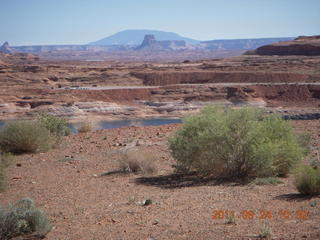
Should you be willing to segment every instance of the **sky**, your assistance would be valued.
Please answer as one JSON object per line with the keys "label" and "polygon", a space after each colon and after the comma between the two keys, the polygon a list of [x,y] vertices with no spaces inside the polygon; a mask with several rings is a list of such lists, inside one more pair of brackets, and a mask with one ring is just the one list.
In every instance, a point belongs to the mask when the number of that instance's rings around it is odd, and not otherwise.
{"label": "sky", "polygon": [[183,36],[199,40],[276,37],[294,37],[302,35],[320,35],[320,0],[0,0],[0,44],[7,40],[11,45],[68,44],[85,44],[111,35],[122,30],[133,29],[145,29],[175,32]]}

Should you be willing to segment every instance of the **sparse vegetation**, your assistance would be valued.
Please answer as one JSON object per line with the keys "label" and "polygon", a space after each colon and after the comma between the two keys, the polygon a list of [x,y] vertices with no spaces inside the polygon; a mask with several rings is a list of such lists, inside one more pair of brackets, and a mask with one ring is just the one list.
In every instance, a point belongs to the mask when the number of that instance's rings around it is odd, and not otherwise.
{"label": "sparse vegetation", "polygon": [[287,175],[292,167],[302,159],[304,152],[298,141],[297,137],[294,133],[290,124],[277,115],[269,115],[265,116],[262,111],[254,108],[230,109],[226,109],[208,106],[197,116],[190,117],[185,120],[182,128],[176,132],[174,136],[169,139],[170,148],[173,156],[177,162],[177,169],[185,171],[195,170],[201,173],[220,177],[231,178],[262,177],[283,176]]}
{"label": "sparse vegetation", "polygon": [[131,149],[126,151],[119,154],[119,158],[120,170],[124,172],[131,173],[153,174],[157,171],[156,167],[154,163],[156,159],[156,157],[151,153],[143,150],[135,149]]}
{"label": "sparse vegetation", "polygon": [[320,193],[320,170],[318,167],[304,166],[299,168],[298,168],[295,173],[295,184],[298,191],[303,194],[310,195],[319,195]]}
{"label": "sparse vegetation", "polygon": [[51,229],[49,221],[45,214],[40,210],[35,207],[33,200],[29,199],[23,199],[14,204],[15,205],[0,208],[0,239],[7,240],[20,236],[35,234],[40,237],[41,236],[45,236]]}
{"label": "sparse vegetation", "polygon": [[258,185],[275,185],[283,183],[279,178],[273,177],[267,177],[265,178],[257,178],[252,181],[251,184]]}
{"label": "sparse vegetation", "polygon": [[1,151],[5,152],[18,153],[16,154],[25,153],[32,153],[49,150],[53,143],[53,140],[49,130],[40,124],[36,121],[30,121],[24,120],[26,121],[15,121],[7,123],[0,131],[0,147]]}

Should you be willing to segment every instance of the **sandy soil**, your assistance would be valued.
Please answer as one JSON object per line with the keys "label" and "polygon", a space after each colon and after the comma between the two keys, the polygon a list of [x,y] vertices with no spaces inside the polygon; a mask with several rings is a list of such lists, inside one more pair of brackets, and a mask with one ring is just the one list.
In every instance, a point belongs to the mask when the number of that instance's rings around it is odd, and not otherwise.
{"label": "sandy soil", "polygon": [[[167,145],[167,137],[181,125],[168,125],[157,127],[131,127],[109,130],[104,130],[68,136],[60,147],[47,153],[17,156],[15,163],[8,169],[9,181],[8,190],[0,195],[1,204],[8,203],[24,197],[32,197],[39,207],[46,211],[55,227],[48,235],[47,239],[54,240],[154,239],[257,239],[263,224],[267,224],[272,230],[272,239],[320,239],[320,197],[307,198],[299,195],[295,189],[292,176],[282,179],[283,183],[276,186],[270,185],[266,186],[244,185],[237,183],[220,183],[211,179],[203,179],[193,175],[182,176],[174,175],[172,165],[175,161],[171,158]],[[155,176],[121,175],[100,176],[100,174],[118,169],[118,152],[133,145],[138,140],[138,148],[152,152],[157,158],[156,163],[159,171]],[[320,120],[315,121],[298,121],[294,123],[297,131],[309,131],[312,135],[312,157],[316,158],[320,144]],[[217,210],[227,210],[236,212],[236,224],[227,224],[225,219],[213,219]],[[139,202],[151,198],[155,203],[143,207]],[[273,214],[270,219],[261,219],[263,211],[269,211]],[[246,211],[254,211],[255,215],[254,219],[245,219]],[[289,214],[286,220],[281,210]]]}

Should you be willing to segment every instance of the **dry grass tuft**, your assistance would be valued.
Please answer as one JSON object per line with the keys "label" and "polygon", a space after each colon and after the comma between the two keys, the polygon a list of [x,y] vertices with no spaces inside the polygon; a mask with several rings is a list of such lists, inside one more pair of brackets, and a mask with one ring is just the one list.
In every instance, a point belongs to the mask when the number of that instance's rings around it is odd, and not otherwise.
{"label": "dry grass tuft", "polygon": [[79,133],[83,133],[92,131],[94,128],[94,126],[92,122],[88,121],[83,121],[85,122],[81,122],[79,127],[78,129]]}
{"label": "dry grass tuft", "polygon": [[155,155],[147,151],[138,149],[131,149],[123,152],[119,154],[119,166],[121,171],[129,173],[142,174],[154,174],[158,171],[154,163],[156,159]]}

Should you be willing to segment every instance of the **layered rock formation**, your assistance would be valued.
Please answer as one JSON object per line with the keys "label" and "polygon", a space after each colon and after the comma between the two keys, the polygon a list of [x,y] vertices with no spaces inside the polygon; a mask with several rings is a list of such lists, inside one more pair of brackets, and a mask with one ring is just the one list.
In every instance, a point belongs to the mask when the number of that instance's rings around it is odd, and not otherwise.
{"label": "layered rock formation", "polygon": [[315,56],[320,55],[320,35],[316,36],[307,37],[305,36],[299,37],[292,41],[288,41],[276,43],[273,44],[260,47],[255,50],[254,53],[260,55],[281,55],[279,56],[288,55],[296,55]]}
{"label": "layered rock formation", "polygon": [[[30,117],[35,116],[42,111],[48,111],[58,115],[71,117],[84,116],[101,116],[109,118],[132,118],[165,116],[176,117],[192,113],[209,103],[227,105],[240,104],[273,107],[297,107],[319,111],[320,97],[320,58],[304,56],[244,56],[222,59],[203,60],[195,62],[189,61],[168,63],[136,62],[91,62],[49,61],[43,60],[35,61],[26,54],[0,54],[0,58],[9,65],[0,68],[0,118],[18,117]],[[150,35],[143,44],[149,46],[158,42]],[[142,55],[147,56],[151,52],[141,51],[136,51]]]}
{"label": "layered rock formation", "polygon": [[5,55],[1,53],[0,54],[0,66],[5,66],[8,64],[3,60],[5,59]]}
{"label": "layered rock formation", "polygon": [[166,72],[155,71],[153,72],[131,72],[132,75],[143,80],[144,85],[157,86],[175,84],[217,83],[268,83],[273,82],[277,83],[292,82],[307,82],[320,81],[320,74],[316,75],[310,75],[297,73],[293,73],[259,72],[225,72],[203,71],[192,71],[176,72],[178,71]]}

